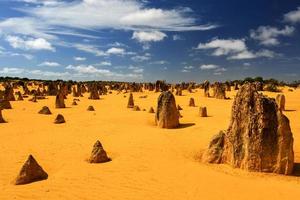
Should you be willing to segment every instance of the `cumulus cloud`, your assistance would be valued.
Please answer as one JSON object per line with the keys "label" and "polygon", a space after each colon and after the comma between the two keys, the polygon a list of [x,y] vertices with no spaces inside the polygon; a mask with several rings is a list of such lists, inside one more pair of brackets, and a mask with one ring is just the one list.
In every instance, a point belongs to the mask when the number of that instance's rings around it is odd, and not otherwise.
{"label": "cumulus cloud", "polygon": [[285,28],[281,29],[275,28],[277,27],[265,26],[261,26],[256,30],[251,30],[250,33],[250,37],[261,42],[259,43],[266,46],[272,46],[280,44],[279,40],[278,39],[279,36],[289,36],[293,34],[295,30],[295,28],[290,26],[285,26]]}
{"label": "cumulus cloud", "polygon": [[134,68],[132,73],[125,73],[115,72],[108,69],[104,69],[98,68],[92,65],[81,65],[73,66],[75,65],[70,65],[65,68],[68,70],[73,71],[77,73],[77,76],[86,77],[98,77],[105,78],[111,80],[120,80],[133,79],[140,80],[143,78],[143,74],[141,73],[144,71],[139,68]]}
{"label": "cumulus cloud", "polygon": [[292,11],[287,13],[284,15],[284,19],[286,22],[295,23],[299,23],[300,21],[300,7],[298,7],[297,10]]}
{"label": "cumulus cloud", "polygon": [[261,57],[272,58],[276,55],[276,53],[272,51],[264,49],[261,50],[257,52],[253,52],[249,50],[248,49],[247,47],[244,39],[214,39],[207,43],[200,43],[197,47],[196,49],[200,49],[204,50],[208,49],[212,49],[213,51],[212,55],[215,56],[228,56],[227,59],[232,60],[252,59]]}
{"label": "cumulus cloud", "polygon": [[219,66],[218,65],[210,64],[204,64],[200,66],[200,69],[203,70],[210,70],[219,68]]}
{"label": "cumulus cloud", "polygon": [[42,38],[36,38],[38,39],[30,38],[26,39],[20,38],[22,37],[8,35],[6,38],[6,40],[10,45],[11,46],[16,49],[29,50],[44,50],[55,51],[55,48],[46,40]]}
{"label": "cumulus cloud", "polygon": [[134,39],[142,43],[149,42],[156,42],[161,41],[168,36],[164,33],[159,31],[135,31],[134,33],[133,31],[132,39]]}
{"label": "cumulus cloud", "polygon": [[125,54],[125,50],[126,49],[113,47],[109,49],[105,52],[108,54],[119,55],[124,55]]}
{"label": "cumulus cloud", "polygon": [[247,49],[246,45],[244,40],[240,39],[227,39],[229,40],[223,39],[215,39],[211,41],[203,44],[201,42],[198,46],[197,49],[214,49],[213,55],[217,56],[226,55],[233,53],[244,51]]}
{"label": "cumulus cloud", "polygon": [[41,66],[54,67],[62,66],[58,63],[56,62],[44,61],[46,62],[44,62],[38,65]]}

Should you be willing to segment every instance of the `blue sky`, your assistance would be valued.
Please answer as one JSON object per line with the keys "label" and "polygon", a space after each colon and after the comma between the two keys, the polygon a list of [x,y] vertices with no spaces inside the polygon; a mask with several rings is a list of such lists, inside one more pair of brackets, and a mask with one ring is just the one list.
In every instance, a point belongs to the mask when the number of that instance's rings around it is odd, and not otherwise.
{"label": "blue sky", "polygon": [[142,81],[151,81],[162,79],[171,82],[188,81],[219,80],[223,81],[258,76],[289,81],[300,79],[300,2],[295,0],[172,0],[49,0],[0,0],[0,76],[14,76],[47,79]]}

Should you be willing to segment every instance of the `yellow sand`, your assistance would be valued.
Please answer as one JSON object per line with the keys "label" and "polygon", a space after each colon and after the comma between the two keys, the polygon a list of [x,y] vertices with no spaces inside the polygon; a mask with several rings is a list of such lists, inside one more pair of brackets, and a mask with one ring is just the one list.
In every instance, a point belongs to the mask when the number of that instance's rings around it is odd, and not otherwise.
{"label": "yellow sand", "polygon": [[[128,97],[124,98],[122,94],[115,93],[105,96],[100,100],[88,100],[86,95],[80,99],[77,106],[70,106],[73,98],[70,94],[65,104],[69,107],[65,109],[54,109],[55,97],[50,97],[45,100],[38,100],[38,104],[27,100],[12,102],[13,110],[3,110],[3,116],[9,123],[0,124],[0,199],[71,199],[102,199],[139,200],[143,199],[160,200],[196,200],[203,199],[207,200],[258,199],[300,199],[300,177],[257,173],[250,173],[224,165],[208,165],[198,162],[197,155],[208,146],[210,138],[220,130],[228,127],[230,116],[232,100],[220,100],[202,97],[203,90],[191,94],[184,90],[184,95],[176,98],[177,103],[183,107],[181,120],[182,127],[174,130],[160,129],[154,126],[154,115],[144,111],[137,112],[126,108]],[[287,102],[285,114],[289,117],[294,137],[295,162],[300,162],[300,89],[289,93],[286,88],[284,92]],[[14,179],[30,153],[49,174],[48,180],[33,183],[26,185],[16,186],[11,183]],[[89,156],[93,145],[99,138],[112,161],[104,164],[90,164],[85,161]],[[152,105],[155,109],[158,93],[148,92],[134,94],[135,103],[147,111]],[[52,122],[58,113],[63,114],[66,120],[65,124],[57,125]],[[36,114],[44,105],[48,105],[53,114],[49,116]],[[198,117],[199,106],[207,106],[209,118]],[[188,107],[189,97],[194,97],[197,107]],[[93,105],[96,111],[92,112],[85,111],[89,105]],[[146,94],[149,98],[143,99],[137,97]],[[296,173],[300,175],[300,168],[298,163]],[[236,92],[229,92],[228,96],[233,97]],[[270,96],[275,97],[277,93],[266,93]]]}

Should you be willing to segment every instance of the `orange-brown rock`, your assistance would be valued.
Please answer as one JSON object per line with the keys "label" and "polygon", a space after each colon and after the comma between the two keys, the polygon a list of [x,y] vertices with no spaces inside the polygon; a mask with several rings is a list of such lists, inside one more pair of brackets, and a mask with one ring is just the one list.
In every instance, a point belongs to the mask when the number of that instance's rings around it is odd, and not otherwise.
{"label": "orange-brown rock", "polygon": [[12,109],[12,107],[9,101],[7,100],[1,100],[0,98],[0,109]]}
{"label": "orange-brown rock", "polygon": [[107,154],[99,140],[97,140],[93,147],[93,149],[90,157],[88,161],[91,163],[102,163],[107,162],[112,160],[107,156]]}
{"label": "orange-brown rock", "polygon": [[32,183],[32,182],[44,180],[48,178],[48,175],[43,169],[37,162],[32,155],[29,155],[28,159],[27,160],[22,167],[15,181],[15,185],[18,185]]}
{"label": "orange-brown rock", "polygon": [[94,107],[90,105],[89,107],[88,105],[87,111],[95,111]]}
{"label": "orange-brown rock", "polygon": [[169,91],[165,91],[167,92],[162,92],[159,97],[158,100],[155,118],[155,121],[158,127],[163,128],[169,128],[167,129],[173,128],[177,128],[179,125],[179,113],[177,109],[174,95]]}
{"label": "orange-brown rock", "polygon": [[63,115],[60,114],[59,113],[55,119],[54,123],[56,124],[60,124],[65,123],[65,120]]}
{"label": "orange-brown rock", "polygon": [[207,117],[208,116],[207,113],[207,108],[205,107],[200,107],[199,109],[199,113],[200,117]]}
{"label": "orange-brown rock", "polygon": [[50,110],[47,106],[43,106],[41,110],[38,112],[39,114],[50,115],[52,114]]}
{"label": "orange-brown rock", "polygon": [[211,163],[226,163],[236,168],[244,169],[249,171],[268,172],[283,174],[289,175],[293,172],[294,159],[293,144],[293,136],[290,127],[288,118],[279,111],[277,105],[274,100],[263,95],[257,92],[255,84],[246,83],[242,86],[238,92],[233,103],[231,121],[227,131],[221,132],[212,139],[208,149],[203,156],[203,161]]}
{"label": "orange-brown rock", "polygon": [[148,112],[151,113],[155,113],[153,106],[152,108],[151,106]]}
{"label": "orange-brown rock", "polygon": [[284,111],[285,109],[285,96],[282,94],[278,94],[276,97],[276,102],[280,111]]}
{"label": "orange-brown rock", "polygon": [[191,107],[195,107],[195,103],[194,98],[190,98],[189,103],[190,108]]}
{"label": "orange-brown rock", "polygon": [[134,102],[133,95],[131,92],[128,100],[127,108],[133,108],[134,106]]}
{"label": "orange-brown rock", "polygon": [[55,107],[58,108],[65,108],[66,106],[65,107],[64,97],[65,97],[63,93],[64,92],[58,92],[57,96],[56,94],[56,98]]}
{"label": "orange-brown rock", "polygon": [[6,122],[3,118],[2,113],[2,109],[0,107],[0,123],[6,123]]}

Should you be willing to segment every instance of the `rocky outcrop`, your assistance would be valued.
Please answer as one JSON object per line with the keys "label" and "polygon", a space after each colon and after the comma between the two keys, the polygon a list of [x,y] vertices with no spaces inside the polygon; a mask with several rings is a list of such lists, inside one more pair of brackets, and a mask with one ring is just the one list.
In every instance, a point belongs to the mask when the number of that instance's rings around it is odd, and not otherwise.
{"label": "rocky outcrop", "polygon": [[58,92],[58,94],[56,96],[55,107],[58,108],[65,108],[66,107],[65,104],[64,100],[64,96],[63,92]]}
{"label": "rocky outcrop", "polygon": [[216,82],[214,85],[213,92],[214,90],[214,97],[217,99],[226,99],[226,92],[225,88],[222,83],[220,83]]}
{"label": "rocky outcrop", "polygon": [[280,111],[284,111],[285,109],[285,96],[282,94],[278,94],[276,97],[276,102]]}
{"label": "rocky outcrop", "polygon": [[249,171],[266,172],[270,172],[289,175],[287,174],[292,174],[294,162],[293,141],[293,136],[289,124],[289,119],[279,111],[277,105],[274,100],[258,93],[255,84],[246,83],[242,86],[238,92],[233,103],[231,121],[227,131],[221,132],[212,139],[208,149],[202,157],[203,161],[211,163],[226,163],[236,168],[244,169]]}
{"label": "rocky outcrop", "polygon": [[176,106],[175,98],[171,92],[169,91],[165,92],[162,92],[159,97],[158,100],[155,118],[155,121],[158,127],[163,128],[177,128],[179,125],[179,113]]}

